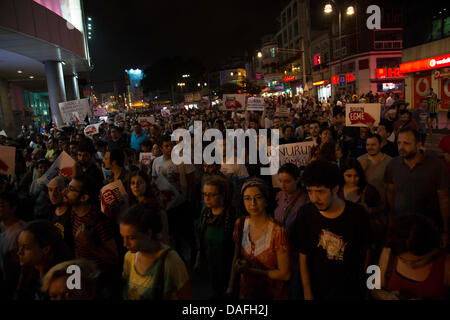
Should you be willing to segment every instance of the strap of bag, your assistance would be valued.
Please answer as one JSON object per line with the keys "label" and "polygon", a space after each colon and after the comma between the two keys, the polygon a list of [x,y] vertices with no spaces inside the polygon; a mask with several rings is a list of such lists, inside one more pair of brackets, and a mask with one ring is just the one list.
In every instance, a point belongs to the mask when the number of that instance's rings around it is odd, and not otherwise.
{"label": "strap of bag", "polygon": [[156,296],[155,300],[163,300],[164,298],[164,283],[165,263],[168,253],[173,249],[169,248],[160,255],[161,262],[158,273],[156,285]]}

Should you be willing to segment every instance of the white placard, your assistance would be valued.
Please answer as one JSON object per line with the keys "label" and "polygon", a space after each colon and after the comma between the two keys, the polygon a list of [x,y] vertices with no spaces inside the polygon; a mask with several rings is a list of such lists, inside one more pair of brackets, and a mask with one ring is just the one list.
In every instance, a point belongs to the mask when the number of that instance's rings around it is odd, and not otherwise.
{"label": "white placard", "polygon": [[115,218],[123,212],[128,208],[128,195],[125,189],[121,180],[117,180],[105,186],[101,190],[101,211],[109,217]]}
{"label": "white placard", "polygon": [[306,166],[308,163],[310,153],[312,148],[315,144],[315,142],[311,141],[309,142],[304,142],[296,143],[281,145],[279,147],[279,151],[280,167],[286,163],[293,163],[298,167],[302,166]]}
{"label": "white placard", "polygon": [[88,99],[87,98],[83,99],[75,100],[64,102],[58,103],[62,119],[64,123],[70,123],[71,121],[75,121],[74,116],[77,116],[79,120],[85,119],[86,115],[93,116],[90,108]]}
{"label": "white placard", "polygon": [[38,179],[38,182],[46,185],[55,177],[61,175],[65,177],[70,180],[73,174],[73,169],[75,162],[70,155],[63,151],[47,171],[43,176]]}
{"label": "white placard", "polygon": [[139,162],[144,165],[146,166],[150,166],[151,161],[155,158],[152,154],[153,153],[145,153],[141,152],[139,156]]}
{"label": "white placard", "polygon": [[222,110],[233,111],[240,110],[244,110],[245,106],[246,99],[246,95],[244,94],[224,94],[223,97],[223,102],[221,108]]}
{"label": "white placard", "polygon": [[251,98],[248,98],[247,109],[249,111],[259,111],[263,112],[264,110],[265,103],[264,98],[253,97],[249,97]]}
{"label": "white placard", "polygon": [[367,127],[371,122],[375,127],[379,125],[380,120],[381,104],[379,103],[361,103],[357,104],[346,104],[346,126],[351,127]]}
{"label": "white placard", "polygon": [[96,124],[92,124],[87,126],[84,130],[84,134],[87,136],[92,136],[98,133],[99,133],[99,127],[100,127],[102,123],[98,123]]}
{"label": "white placard", "polygon": [[148,117],[138,117],[138,121],[141,125],[143,128],[147,128],[152,126],[156,121],[154,117],[152,116]]}

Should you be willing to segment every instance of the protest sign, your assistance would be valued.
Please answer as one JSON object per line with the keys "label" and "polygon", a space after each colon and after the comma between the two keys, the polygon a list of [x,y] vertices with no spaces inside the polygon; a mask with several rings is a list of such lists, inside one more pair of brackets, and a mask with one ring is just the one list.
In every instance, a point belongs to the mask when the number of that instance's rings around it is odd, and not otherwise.
{"label": "protest sign", "polygon": [[0,174],[13,175],[15,174],[15,159],[16,149],[15,147],[5,146],[0,146]]}
{"label": "protest sign", "polygon": [[360,103],[358,104],[346,104],[346,126],[353,127],[367,127],[369,123],[377,127],[380,121],[381,103]]}
{"label": "protest sign", "polygon": [[126,119],[125,113],[119,113],[115,116],[114,121],[117,123],[123,121],[127,120]]}
{"label": "protest sign", "polygon": [[164,117],[169,117],[170,115],[170,110],[168,109],[161,109],[161,115]]}
{"label": "protest sign", "polygon": [[61,175],[68,179],[72,179],[73,169],[75,162],[67,153],[63,151],[43,176],[38,179],[38,182],[46,185],[55,177]]}
{"label": "protest sign", "polygon": [[75,117],[77,117],[79,121],[86,118],[86,115],[93,116],[90,108],[88,99],[87,98],[83,99],[75,100],[64,102],[58,103],[63,122],[68,123],[72,121],[76,121]]}
{"label": "protest sign", "polygon": [[278,107],[277,106],[275,115],[281,117],[289,117],[290,112],[290,108],[284,107]]}
{"label": "protest sign", "polygon": [[147,128],[152,126],[156,121],[154,117],[152,116],[148,117],[138,117],[138,121],[141,125],[143,128]]}
{"label": "protest sign", "polygon": [[102,123],[95,123],[97,124],[92,124],[87,126],[84,130],[84,134],[87,136],[92,136],[98,133],[99,133],[99,128]]}
{"label": "protest sign", "polygon": [[249,99],[248,97],[247,110],[250,111],[259,111],[263,112],[264,110],[265,103],[264,98],[250,97]]}
{"label": "protest sign", "polygon": [[117,180],[105,186],[101,190],[101,211],[107,216],[115,219],[118,216],[128,208],[128,196],[126,191],[121,180]]}
{"label": "protest sign", "polygon": [[145,153],[141,152],[139,156],[139,162],[144,165],[148,167],[148,165],[149,167],[151,162],[155,157],[151,154],[153,153]]}
{"label": "protest sign", "polygon": [[106,111],[105,108],[96,108],[94,111],[94,116],[98,116],[99,117],[104,116],[106,115]]}
{"label": "protest sign", "polygon": [[233,111],[240,110],[244,110],[246,99],[246,95],[244,94],[225,94],[224,93],[223,98],[222,110]]}
{"label": "protest sign", "polygon": [[298,167],[302,166],[306,166],[308,161],[311,150],[315,143],[315,142],[312,141],[308,142],[304,142],[296,143],[281,145],[279,147],[279,153],[280,167],[286,163],[293,163]]}

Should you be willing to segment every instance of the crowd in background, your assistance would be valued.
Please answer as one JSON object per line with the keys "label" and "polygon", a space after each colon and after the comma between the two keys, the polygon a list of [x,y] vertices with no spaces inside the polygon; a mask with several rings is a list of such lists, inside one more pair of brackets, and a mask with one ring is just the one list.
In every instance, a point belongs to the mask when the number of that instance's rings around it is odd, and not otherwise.
{"label": "crowd in background", "polygon": [[[370,92],[360,96],[350,93],[328,99],[276,97],[266,99],[265,111],[224,111],[216,108],[171,110],[167,117],[158,111],[127,112],[125,120],[116,122],[113,115],[100,126],[99,133],[89,137],[84,134],[86,124],[76,123],[59,128],[23,126],[21,134],[15,139],[0,136],[0,144],[16,147],[15,175],[0,175],[0,258],[1,294],[6,300],[109,299],[192,299],[193,273],[207,274],[212,295],[204,298],[217,299],[447,299],[450,282],[450,257],[448,253],[450,146],[450,135],[445,136],[439,144],[440,154],[425,149],[425,141],[437,124],[437,99],[431,90],[429,97],[422,99],[420,108],[413,110],[393,92],[384,97]],[[280,130],[280,144],[314,141],[306,166],[299,167],[290,163],[284,164],[274,176],[260,175],[261,164],[241,164],[173,164],[171,132],[180,127],[187,128],[193,136],[193,121],[202,121],[203,129],[270,128]],[[345,103],[379,102],[382,106],[380,124],[366,127],[345,126]],[[129,199],[128,209],[113,208],[107,215],[101,211],[100,190],[104,185],[121,180]],[[70,181],[60,174],[45,185],[39,180],[63,151],[75,160]],[[381,289],[368,290],[366,283],[368,265],[379,265],[381,272]],[[70,274],[65,271],[70,265],[80,266],[82,290],[70,289],[66,284]],[[138,121],[139,116],[153,116],[155,121],[150,128],[142,128]],[[174,189],[171,200],[167,201],[167,192],[159,187],[162,178]],[[152,153],[153,159],[148,165],[139,161],[139,153]],[[278,107],[290,107],[289,115],[280,117]]]}

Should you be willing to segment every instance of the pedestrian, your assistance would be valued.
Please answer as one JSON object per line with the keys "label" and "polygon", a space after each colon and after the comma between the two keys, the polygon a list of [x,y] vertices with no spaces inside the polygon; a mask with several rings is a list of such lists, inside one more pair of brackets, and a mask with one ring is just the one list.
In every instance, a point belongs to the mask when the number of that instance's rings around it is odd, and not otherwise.
{"label": "pedestrian", "polygon": [[162,227],[162,222],[160,216],[141,205],[135,205],[129,209],[120,219],[120,232],[124,241],[124,245],[128,250],[124,258],[123,273],[123,279],[125,283],[123,299],[127,300],[186,300],[191,299],[191,293],[189,276],[185,265],[176,251],[162,243],[161,239]]}
{"label": "pedestrian", "polygon": [[262,300],[260,299],[272,300],[287,299],[289,294],[287,282],[290,278],[291,274],[288,237],[284,228],[272,220],[271,215],[269,189],[262,179],[250,178],[244,182],[241,191],[241,206],[246,215],[235,222],[233,237],[235,244],[235,249],[229,285],[227,291],[228,295],[233,293],[236,277],[239,277],[239,299],[246,300],[253,299]]}
{"label": "pedestrian", "polygon": [[342,178],[337,166],[328,162],[315,161],[306,167],[303,178],[311,202],[302,207],[296,221],[300,264],[300,270],[305,300],[329,300],[338,299],[342,300],[353,299],[362,300],[365,296],[365,271],[370,258],[370,247],[371,243],[369,218],[367,213],[361,205],[339,198],[338,191]]}

